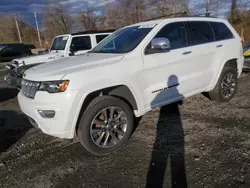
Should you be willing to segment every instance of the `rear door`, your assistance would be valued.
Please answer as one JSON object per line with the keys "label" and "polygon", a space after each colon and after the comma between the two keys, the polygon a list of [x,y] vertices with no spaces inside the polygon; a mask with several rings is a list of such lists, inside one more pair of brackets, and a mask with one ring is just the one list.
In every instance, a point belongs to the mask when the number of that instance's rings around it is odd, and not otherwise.
{"label": "rear door", "polygon": [[195,86],[196,87],[192,89],[194,90],[206,90],[211,81],[213,73],[213,63],[216,59],[216,47],[214,34],[209,22],[205,21],[190,21],[186,22],[188,29],[188,35],[190,43],[190,50],[192,54],[193,60],[194,60],[192,70],[193,72],[192,79],[191,79]]}
{"label": "rear door", "polygon": [[[224,22],[212,22],[211,20],[210,24],[213,29],[215,36],[216,41],[214,44],[213,48],[217,49],[216,50],[216,57],[214,62],[213,63],[214,70],[213,73],[214,79],[218,79],[217,78],[220,73],[222,66],[225,62],[226,61],[230,59],[234,59],[242,56],[242,50],[241,45],[242,45],[240,40],[236,40],[236,37]],[[211,87],[213,86],[214,81],[211,81]]]}

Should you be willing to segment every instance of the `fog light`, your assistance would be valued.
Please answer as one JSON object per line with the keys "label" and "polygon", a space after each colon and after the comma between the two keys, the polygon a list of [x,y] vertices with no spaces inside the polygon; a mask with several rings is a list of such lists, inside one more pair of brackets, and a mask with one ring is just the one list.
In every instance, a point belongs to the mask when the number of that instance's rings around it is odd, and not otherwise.
{"label": "fog light", "polygon": [[54,118],[55,114],[55,111],[51,110],[38,110],[38,114],[39,113],[41,117],[46,118]]}

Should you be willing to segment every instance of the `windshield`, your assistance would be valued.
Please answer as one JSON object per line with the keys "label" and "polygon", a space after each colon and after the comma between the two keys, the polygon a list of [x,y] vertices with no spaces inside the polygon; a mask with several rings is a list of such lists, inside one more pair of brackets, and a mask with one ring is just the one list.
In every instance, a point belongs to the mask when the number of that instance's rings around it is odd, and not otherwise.
{"label": "windshield", "polygon": [[0,44],[0,51],[8,45],[6,45]]}
{"label": "windshield", "polygon": [[89,53],[126,53],[131,51],[136,48],[149,32],[152,30],[153,26],[133,26],[135,27],[130,27],[119,30],[106,38]]}
{"label": "windshield", "polygon": [[64,50],[66,46],[68,40],[68,36],[63,36],[61,37],[56,37],[53,41],[51,48],[51,50]]}

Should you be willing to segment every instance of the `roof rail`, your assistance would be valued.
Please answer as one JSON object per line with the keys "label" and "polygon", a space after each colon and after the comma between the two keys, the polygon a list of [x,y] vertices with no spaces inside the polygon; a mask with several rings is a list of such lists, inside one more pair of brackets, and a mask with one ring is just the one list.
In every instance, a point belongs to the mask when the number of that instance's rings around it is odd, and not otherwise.
{"label": "roof rail", "polygon": [[111,33],[115,31],[115,29],[111,29],[107,30],[89,30],[81,32],[73,33],[70,34],[72,35],[78,35],[85,34],[100,33]]}
{"label": "roof rail", "polygon": [[212,14],[209,12],[204,13],[195,15],[189,15],[188,16],[187,11],[183,11],[181,12],[173,14],[165,15],[164,15],[150,19],[146,20],[143,21],[149,21],[157,19],[161,19],[162,18],[174,16],[175,17],[206,17],[217,18],[210,15]]}
{"label": "roof rail", "polygon": [[201,16],[208,17],[212,17],[211,14],[211,12],[208,12],[199,14],[195,15],[192,16]]}
{"label": "roof rail", "polygon": [[166,17],[175,16],[187,16],[187,11],[183,11],[181,12],[172,14],[164,15],[160,16],[145,20],[143,21],[149,21],[162,18]]}

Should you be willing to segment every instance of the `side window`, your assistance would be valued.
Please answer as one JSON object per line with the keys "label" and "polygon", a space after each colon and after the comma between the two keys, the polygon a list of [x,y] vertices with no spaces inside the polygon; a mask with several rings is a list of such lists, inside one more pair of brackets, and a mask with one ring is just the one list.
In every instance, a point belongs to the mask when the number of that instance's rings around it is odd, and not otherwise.
{"label": "side window", "polygon": [[212,28],[211,27],[208,22],[196,21],[192,21],[194,22],[188,22],[190,34],[192,39],[192,43],[193,45],[197,45],[206,43],[215,41],[215,40]]}
{"label": "side window", "polygon": [[96,36],[96,40],[97,44],[109,35],[96,35],[95,38]]}
{"label": "side window", "polygon": [[90,50],[92,48],[91,43],[91,41],[90,36],[81,36],[79,37],[73,37],[72,39],[71,46],[73,46],[78,50],[76,51],[85,50]]}
{"label": "side window", "polygon": [[168,38],[170,42],[171,48],[172,49],[176,49],[184,47],[188,46],[187,45],[187,41],[185,27],[183,23],[181,22],[175,22],[177,23],[172,23],[168,24],[160,30],[158,34],[154,37],[157,38],[162,38],[160,37],[167,38]]}
{"label": "side window", "polygon": [[13,54],[15,54],[17,56],[25,54],[27,54],[27,48],[24,48],[26,47],[22,44],[15,44],[17,45],[13,45]]}
{"label": "side window", "polygon": [[12,45],[7,45],[2,51],[2,52],[1,56],[6,57],[12,56],[12,52],[13,54],[12,50],[13,52]]}
{"label": "side window", "polygon": [[215,22],[210,22],[211,25],[214,31],[216,40],[218,41],[219,40],[224,40],[234,38],[234,36],[227,26],[223,23]]}
{"label": "side window", "polygon": [[16,53],[24,51],[24,46],[22,45],[16,44],[12,46],[13,53],[14,52]]}

